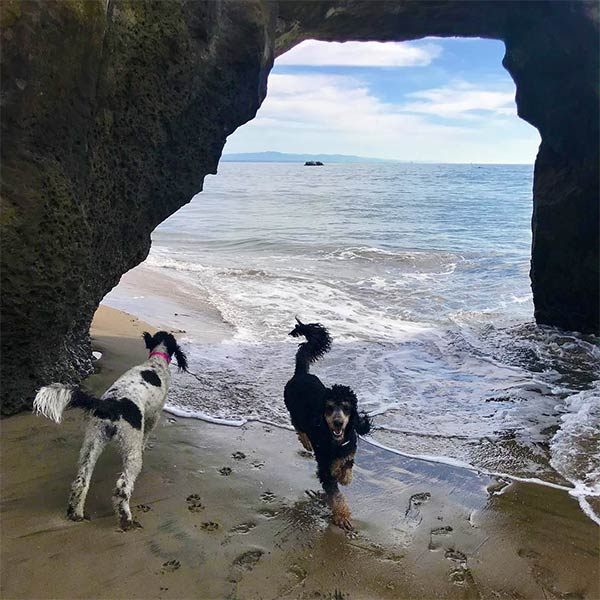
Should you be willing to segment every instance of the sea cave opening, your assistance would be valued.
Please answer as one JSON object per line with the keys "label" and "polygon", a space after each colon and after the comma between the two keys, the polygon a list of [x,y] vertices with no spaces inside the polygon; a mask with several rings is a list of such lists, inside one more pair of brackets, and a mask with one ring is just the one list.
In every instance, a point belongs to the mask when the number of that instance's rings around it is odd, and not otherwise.
{"label": "sea cave opening", "polygon": [[[547,458],[537,447],[539,432],[549,424],[538,417],[532,433],[514,436],[512,423],[548,412],[557,399],[533,382],[548,340],[534,322],[529,278],[533,164],[539,140],[536,130],[516,116],[514,83],[501,65],[504,43],[492,40],[457,38],[428,38],[412,42],[331,44],[307,41],[278,58],[269,80],[269,93],[255,119],[229,137],[216,175],[206,178],[203,192],[157,228],[148,260],[127,274],[105,300],[110,306],[133,311],[142,318],[168,323],[191,342],[191,359],[217,383],[198,400],[194,382],[182,383],[172,402],[194,414],[237,424],[250,417],[288,423],[283,403],[277,402],[294,350],[285,337],[295,318],[328,324],[336,343],[320,368],[329,379],[349,382],[370,414],[381,416],[374,438],[392,448],[476,463],[485,439],[496,438],[495,450],[484,459],[497,468],[553,476]],[[566,360],[560,369],[573,375],[577,368]],[[234,398],[230,404],[222,402],[223,385]],[[309,159],[321,160],[323,167],[304,166]]]}
{"label": "sea cave opening", "polygon": [[[14,498],[8,507],[9,562],[28,563],[40,578],[16,571],[5,583],[16,592],[95,595],[101,584],[107,595],[197,592],[200,567],[204,592],[215,597],[253,593],[358,596],[453,595],[459,588],[475,595],[596,594],[593,521],[600,522],[597,440],[600,433],[598,327],[598,173],[597,52],[598,21],[588,3],[178,2],[81,2],[10,4],[3,8],[2,410],[6,416],[34,408],[57,422],[71,399],[71,409],[59,425],[29,414],[5,421],[3,457]],[[316,410],[304,436],[283,393],[297,373],[306,382],[306,353],[296,345],[308,331],[297,320],[320,323],[329,330],[310,369],[327,396],[312,397]],[[80,438],[81,407],[91,418],[68,506],[84,497],[98,447],[114,437],[132,460],[109,453],[98,462],[87,504],[92,523],[47,528],[63,512]],[[110,536],[86,553],[77,552],[89,532],[106,529],[114,474],[122,469],[113,497],[122,529],[142,527],[153,546],[144,556],[138,530],[122,534],[133,543],[114,579]],[[339,392],[345,397],[368,415],[352,414],[348,436],[319,404]],[[79,561],[80,579],[68,576],[74,561],[51,561],[58,542]],[[343,449],[324,470],[319,448]],[[122,500],[131,493],[144,449],[129,519]],[[163,330],[164,352],[143,331]],[[358,537],[341,535],[335,526],[348,528],[351,514]],[[510,581],[498,575],[497,564],[509,565]],[[170,543],[185,533],[186,549]],[[152,572],[139,570],[140,559],[153,566]],[[321,483],[327,501],[311,490]],[[157,559],[155,545],[170,554]]]}

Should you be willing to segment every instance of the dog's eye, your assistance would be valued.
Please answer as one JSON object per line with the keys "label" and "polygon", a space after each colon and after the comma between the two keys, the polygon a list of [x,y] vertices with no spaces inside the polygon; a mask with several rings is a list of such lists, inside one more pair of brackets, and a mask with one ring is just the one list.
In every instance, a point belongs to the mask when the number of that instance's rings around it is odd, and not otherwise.
{"label": "dog's eye", "polygon": [[333,413],[334,409],[335,408],[331,406],[327,406],[325,407],[325,411],[328,415],[329,414]]}

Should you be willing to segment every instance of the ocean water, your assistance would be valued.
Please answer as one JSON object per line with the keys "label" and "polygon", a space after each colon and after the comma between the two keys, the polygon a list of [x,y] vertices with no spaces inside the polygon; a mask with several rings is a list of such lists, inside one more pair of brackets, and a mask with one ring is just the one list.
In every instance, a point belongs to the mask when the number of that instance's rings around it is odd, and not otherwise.
{"label": "ocean water", "polygon": [[600,503],[600,346],[597,338],[535,325],[529,278],[532,166],[499,165],[383,164],[334,164],[311,168],[298,164],[223,163],[217,175],[206,178],[203,192],[155,230],[149,259],[126,276],[104,301],[158,324],[178,327],[196,377],[176,375],[168,407],[178,414],[238,425],[252,419],[290,426],[281,390],[293,372],[296,343],[287,336],[297,316],[305,322],[319,321],[328,327],[334,339],[332,350],[312,368],[327,384],[342,383],[354,388],[362,408],[374,416],[376,426],[369,440],[398,452],[468,465],[486,471],[567,487],[590,517],[600,523],[594,511]]}

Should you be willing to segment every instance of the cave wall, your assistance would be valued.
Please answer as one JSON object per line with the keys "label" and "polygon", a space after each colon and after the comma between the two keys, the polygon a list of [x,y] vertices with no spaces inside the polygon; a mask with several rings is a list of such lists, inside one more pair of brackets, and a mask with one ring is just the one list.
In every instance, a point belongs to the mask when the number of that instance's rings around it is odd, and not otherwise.
{"label": "cave wall", "polygon": [[122,274],[144,260],[150,248],[150,231],[200,191],[205,174],[214,173],[227,135],[254,116],[266,93],[266,79],[273,62],[267,33],[273,27],[260,2],[246,1],[242,3],[68,0],[37,2],[19,0],[2,4],[2,133],[1,156],[2,195],[1,318],[2,368],[1,373],[2,413],[10,414],[27,405],[36,387],[51,381],[73,382],[91,370],[89,324],[100,299],[117,284]]}
{"label": "cave wall", "polygon": [[518,114],[540,130],[542,141],[535,166],[532,266],[532,282],[537,322],[583,331],[599,331],[598,256],[598,6],[592,2],[444,2],[380,1],[319,2],[211,1],[63,0],[59,1],[5,0],[0,7],[2,109],[1,170],[1,373],[2,414],[11,414],[29,406],[36,386],[53,381],[74,382],[91,369],[88,329],[96,306],[124,272],[143,261],[149,251],[151,230],[201,190],[204,176],[215,171],[227,135],[252,118],[264,98],[273,57],[306,38],[329,40],[408,40],[430,35],[478,36],[505,40],[505,66],[516,82]]}

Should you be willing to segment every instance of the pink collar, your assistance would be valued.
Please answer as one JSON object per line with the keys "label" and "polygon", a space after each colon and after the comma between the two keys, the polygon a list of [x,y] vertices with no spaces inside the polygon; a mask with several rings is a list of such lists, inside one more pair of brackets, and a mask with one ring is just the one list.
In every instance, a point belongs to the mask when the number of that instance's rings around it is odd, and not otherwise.
{"label": "pink collar", "polygon": [[170,358],[168,354],[162,352],[156,351],[150,353],[149,358],[150,358],[153,356],[160,356],[166,360],[167,365],[169,364],[171,359]]}

